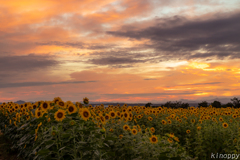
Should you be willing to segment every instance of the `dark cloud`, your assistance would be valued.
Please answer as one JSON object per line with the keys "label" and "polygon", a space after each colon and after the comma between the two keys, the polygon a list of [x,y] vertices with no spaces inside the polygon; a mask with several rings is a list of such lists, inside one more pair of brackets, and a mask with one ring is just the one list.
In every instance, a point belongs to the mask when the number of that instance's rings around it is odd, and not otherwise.
{"label": "dark cloud", "polygon": [[104,49],[108,49],[112,47],[114,47],[117,45],[108,44],[104,45],[98,44],[88,44],[81,42],[63,42],[55,41],[52,41],[48,42],[37,42],[34,44],[39,45],[53,45],[57,46],[70,47],[77,48],[86,49],[95,50]]}
{"label": "dark cloud", "polygon": [[[224,82],[212,82],[208,83],[196,83],[190,84],[176,85],[179,86],[183,86],[196,85],[211,85],[223,83]],[[165,86],[168,87],[174,87],[172,86]]]}
{"label": "dark cloud", "polygon": [[113,65],[110,67],[111,69],[116,68],[131,68],[135,66],[133,65]]}
{"label": "dark cloud", "polygon": [[108,57],[104,58],[106,57],[96,59],[92,59],[88,60],[89,62],[90,63],[98,65],[105,65],[110,64],[108,65],[120,64],[124,64],[139,63],[143,63],[147,61],[148,60],[142,60],[131,58],[120,58],[118,57],[110,56]]}
{"label": "dark cloud", "polygon": [[21,87],[37,86],[53,85],[62,84],[74,84],[83,83],[96,82],[98,81],[66,81],[62,82],[29,82],[13,83],[0,83],[0,88],[6,88]]}
{"label": "dark cloud", "polygon": [[5,56],[1,57],[0,55],[0,73],[3,72],[5,74],[12,71],[17,72],[23,72],[32,71],[38,69],[43,69],[49,67],[58,65],[59,63],[58,61],[54,60],[52,56],[46,55],[42,55],[28,54],[30,55],[22,56]]}
{"label": "dark cloud", "polygon": [[[144,47],[147,48],[151,48],[155,50],[155,55],[161,55],[163,56],[158,58],[166,60],[175,58],[176,59],[183,58],[187,59],[200,58],[209,58],[214,56],[219,59],[227,58],[240,58],[240,17],[240,13],[235,14],[229,14],[223,15],[223,14],[207,20],[203,20],[199,19],[195,20],[188,20],[183,17],[177,16],[170,18],[156,19],[157,24],[154,26],[139,30],[113,31],[108,31],[105,33],[117,36],[124,37],[128,37],[131,39],[135,39],[139,40],[146,39],[150,39],[151,44],[145,44]],[[206,53],[199,52],[198,49],[203,49]]]}

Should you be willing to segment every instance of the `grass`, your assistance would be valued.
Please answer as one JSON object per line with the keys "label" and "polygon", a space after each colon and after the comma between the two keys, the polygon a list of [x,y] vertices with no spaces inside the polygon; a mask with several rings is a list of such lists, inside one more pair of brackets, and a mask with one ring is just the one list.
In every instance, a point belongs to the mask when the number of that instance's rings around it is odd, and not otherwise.
{"label": "grass", "polygon": [[15,151],[11,150],[11,141],[5,137],[3,133],[2,134],[0,130],[0,160],[23,160],[22,158],[18,158],[17,155],[18,153]]}

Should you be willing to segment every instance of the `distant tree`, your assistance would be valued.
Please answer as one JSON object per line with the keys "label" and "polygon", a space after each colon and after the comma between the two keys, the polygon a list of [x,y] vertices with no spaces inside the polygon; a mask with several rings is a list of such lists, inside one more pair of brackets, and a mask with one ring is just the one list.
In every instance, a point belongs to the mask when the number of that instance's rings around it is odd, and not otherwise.
{"label": "distant tree", "polygon": [[208,102],[204,101],[200,102],[202,103],[198,103],[198,107],[202,107],[200,106],[204,107],[208,107]]}
{"label": "distant tree", "polygon": [[237,100],[239,99],[235,97],[232,99],[230,100],[233,101],[234,107],[235,108],[240,108],[240,100]]}
{"label": "distant tree", "polygon": [[181,108],[186,108],[190,107],[189,103],[182,103]]}
{"label": "distant tree", "polygon": [[167,102],[162,106],[164,106],[168,108],[188,108],[189,106],[189,104],[187,103],[183,103],[180,101],[173,102],[169,101]]}
{"label": "distant tree", "polygon": [[211,105],[213,106],[211,107],[220,108],[221,108],[221,102],[217,101],[214,101]]}
{"label": "distant tree", "polygon": [[226,104],[226,107],[233,107],[235,105],[233,103],[229,102]]}
{"label": "distant tree", "polygon": [[145,107],[149,107],[153,104],[149,102],[150,103],[145,104]]}

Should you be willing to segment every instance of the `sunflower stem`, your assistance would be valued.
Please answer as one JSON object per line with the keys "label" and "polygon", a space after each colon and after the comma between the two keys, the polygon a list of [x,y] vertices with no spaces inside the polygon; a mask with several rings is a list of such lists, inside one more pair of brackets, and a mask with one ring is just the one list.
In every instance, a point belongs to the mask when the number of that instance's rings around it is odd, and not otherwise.
{"label": "sunflower stem", "polygon": [[74,142],[74,159],[78,158],[77,157],[76,147],[75,142],[75,133],[73,128],[73,132],[74,140],[73,138]]}

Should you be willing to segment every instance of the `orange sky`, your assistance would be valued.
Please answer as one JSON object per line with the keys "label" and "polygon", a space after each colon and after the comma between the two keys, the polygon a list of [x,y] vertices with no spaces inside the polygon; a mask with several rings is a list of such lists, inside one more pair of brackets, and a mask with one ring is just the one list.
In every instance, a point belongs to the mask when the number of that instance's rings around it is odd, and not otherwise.
{"label": "orange sky", "polygon": [[240,23],[240,4],[239,0],[221,1],[217,0],[207,1],[201,1],[185,0],[181,1],[173,0],[166,1],[148,0],[123,0],[117,1],[105,0],[101,1],[91,0],[62,0],[58,1],[48,0],[39,0],[25,1],[10,0],[1,2],[0,11],[0,102],[4,102],[22,100],[27,101],[50,100],[58,96],[65,100],[80,101],[87,96],[91,101],[110,102],[143,103],[147,102],[158,103],[184,99],[192,101],[198,101],[217,98],[225,100],[240,96],[240,37],[239,27]]}

